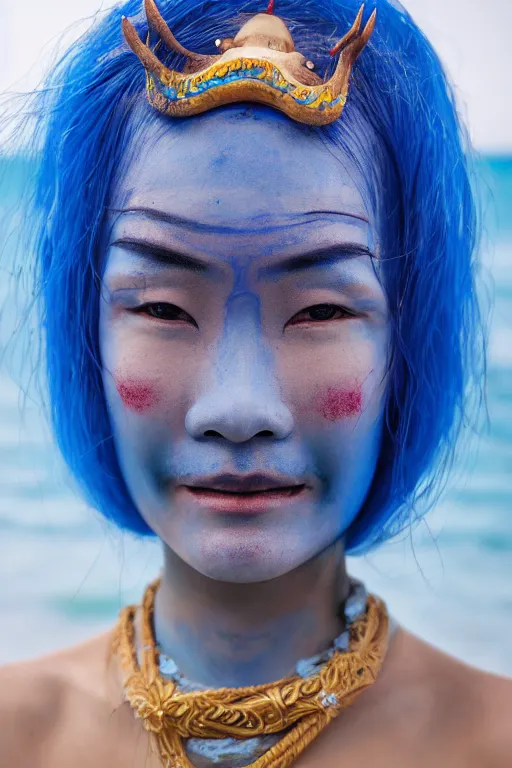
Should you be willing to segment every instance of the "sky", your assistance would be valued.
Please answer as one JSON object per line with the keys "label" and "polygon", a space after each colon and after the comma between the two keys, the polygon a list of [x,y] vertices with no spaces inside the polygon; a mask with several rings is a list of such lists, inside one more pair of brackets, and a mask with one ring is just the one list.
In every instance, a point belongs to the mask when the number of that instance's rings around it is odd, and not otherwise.
{"label": "sky", "polygon": [[[512,0],[401,0],[403,4],[433,43],[455,84],[459,107],[469,126],[474,145],[479,151],[497,154],[512,154],[512,104],[510,78],[512,74]],[[8,90],[28,90],[36,86],[52,58],[52,52],[60,37],[64,46],[86,29],[93,13],[115,4],[110,0],[25,0],[14,4],[11,0],[0,0],[0,50],[3,54],[0,69],[0,92]]]}

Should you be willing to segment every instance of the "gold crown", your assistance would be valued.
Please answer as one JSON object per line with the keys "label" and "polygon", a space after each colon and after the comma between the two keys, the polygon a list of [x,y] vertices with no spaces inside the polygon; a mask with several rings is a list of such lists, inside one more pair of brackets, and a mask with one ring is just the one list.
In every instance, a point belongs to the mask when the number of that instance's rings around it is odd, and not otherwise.
{"label": "gold crown", "polygon": [[145,67],[148,99],[151,105],[164,114],[175,117],[184,117],[208,111],[216,107],[236,102],[258,102],[278,109],[298,122],[315,125],[326,125],[336,120],[341,114],[346,102],[352,66],[368,41],[374,29],[376,14],[375,9],[360,34],[364,5],[362,5],[350,30],[329,52],[333,55],[340,54],[334,74],[326,82],[313,71],[315,65],[295,49],[292,37],[284,21],[272,13],[274,0],[270,0],[267,12],[257,14],[244,24],[234,38],[219,39],[214,42],[221,53],[214,55],[197,54],[184,48],[176,39],[158,11],[154,0],[145,0],[145,10],[149,27],[153,29],[167,48],[185,56],[186,63],[182,72],[170,69],[162,63],[148,45],[143,43],[133,26],[125,16],[122,20],[122,30],[127,43]]}

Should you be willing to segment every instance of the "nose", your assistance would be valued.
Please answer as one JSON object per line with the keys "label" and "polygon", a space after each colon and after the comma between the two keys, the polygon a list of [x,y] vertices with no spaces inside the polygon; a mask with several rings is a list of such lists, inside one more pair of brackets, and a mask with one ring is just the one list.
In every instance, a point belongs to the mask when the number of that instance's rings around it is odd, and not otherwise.
{"label": "nose", "polygon": [[293,418],[289,409],[283,401],[275,374],[274,360],[261,331],[258,302],[251,295],[243,294],[233,299],[229,304],[223,333],[214,355],[212,385],[201,394],[186,414],[185,428],[193,438],[221,437],[236,443],[246,442],[254,437],[267,437],[281,440],[289,436],[293,428]]}
{"label": "nose", "polygon": [[234,387],[221,387],[198,400],[187,413],[185,421],[186,430],[193,438],[212,437],[221,437],[236,443],[246,442],[254,437],[268,437],[276,439],[284,439],[291,433],[293,426],[293,418],[288,408],[278,398],[269,393],[265,394],[239,385]]}

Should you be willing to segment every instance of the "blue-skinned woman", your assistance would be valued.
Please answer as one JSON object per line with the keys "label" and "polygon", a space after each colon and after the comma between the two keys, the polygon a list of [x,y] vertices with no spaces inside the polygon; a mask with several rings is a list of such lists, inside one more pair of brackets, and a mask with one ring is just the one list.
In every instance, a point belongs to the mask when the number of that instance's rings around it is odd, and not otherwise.
{"label": "blue-skinned woman", "polygon": [[463,135],[444,73],[430,45],[404,10],[383,0],[361,9],[353,0],[282,1],[279,8],[202,2],[133,0],[111,11],[69,50],[35,99],[42,150],[34,203],[34,250],[53,430],[59,447],[87,502],[121,529],[161,539],[164,567],[139,604],[124,608],[112,630],[62,652],[4,668],[0,674],[1,764],[47,768],[220,768],[510,766],[512,699],[511,682],[464,665],[401,628],[387,610],[384,597],[371,594],[345,570],[345,554],[364,554],[403,530],[436,502],[461,426],[473,414],[467,392],[481,383],[481,326],[474,279],[477,228]]}

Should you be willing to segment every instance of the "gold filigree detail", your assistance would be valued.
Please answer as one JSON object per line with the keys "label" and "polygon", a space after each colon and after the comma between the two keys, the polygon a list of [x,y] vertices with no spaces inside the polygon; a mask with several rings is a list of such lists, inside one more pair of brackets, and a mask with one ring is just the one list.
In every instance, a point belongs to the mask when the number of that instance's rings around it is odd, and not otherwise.
{"label": "gold filigree detail", "polygon": [[200,738],[252,737],[289,730],[284,737],[253,764],[253,768],[286,768],[329,722],[356,699],[362,691],[375,681],[387,650],[388,638],[388,616],[385,604],[377,597],[369,594],[366,613],[351,625],[349,650],[345,652],[337,651],[316,674],[305,678],[296,675],[276,682],[255,686],[182,693],[172,683],[162,679],[159,669],[159,654],[152,634],[154,600],[159,584],[158,579],[146,589],[141,610],[142,653],[140,666],[136,653],[134,623],[136,608],[131,606],[121,612],[114,636],[113,651],[122,666],[125,697],[146,729],[156,737],[164,766],[169,759],[172,765],[193,768],[183,748],[182,739],[193,737]]}

